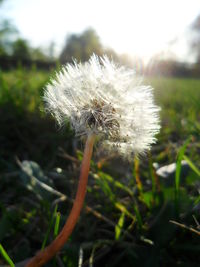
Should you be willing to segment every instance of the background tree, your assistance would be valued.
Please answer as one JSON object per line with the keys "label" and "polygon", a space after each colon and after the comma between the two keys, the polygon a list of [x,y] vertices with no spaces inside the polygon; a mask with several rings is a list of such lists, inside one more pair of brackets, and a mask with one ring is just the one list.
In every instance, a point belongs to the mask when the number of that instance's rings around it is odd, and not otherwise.
{"label": "background tree", "polygon": [[70,62],[71,62],[73,58],[75,58],[79,61],[87,61],[92,54],[94,53],[98,55],[102,55],[103,53],[103,48],[99,38],[95,30],[91,29],[87,29],[81,34],[73,34],[69,36],[68,37],[65,45],[60,55],[60,59],[61,63]]}
{"label": "background tree", "polygon": [[191,28],[192,28],[192,32],[193,32],[191,45],[192,51],[195,54],[196,60],[197,61],[195,62],[200,63],[200,14],[195,20],[192,25]]}
{"label": "background tree", "polygon": [[12,53],[12,43],[14,38],[15,38],[17,31],[15,27],[7,20],[4,20],[0,21],[0,56],[4,55],[8,55]]}
{"label": "background tree", "polygon": [[48,61],[53,59],[53,58],[46,54],[42,48],[38,47],[36,48],[30,48],[30,52],[31,60],[36,61]]}
{"label": "background tree", "polygon": [[17,59],[18,60],[29,60],[31,59],[31,55],[29,46],[26,40],[19,38],[15,41],[14,41],[12,46],[13,50],[13,57]]}
{"label": "background tree", "polygon": [[[12,43],[14,39],[15,38],[16,38],[17,29],[15,27],[11,22],[2,16],[0,16],[0,56],[4,56],[8,55],[12,53]],[[5,0],[0,0],[0,8],[2,8],[4,1]]]}

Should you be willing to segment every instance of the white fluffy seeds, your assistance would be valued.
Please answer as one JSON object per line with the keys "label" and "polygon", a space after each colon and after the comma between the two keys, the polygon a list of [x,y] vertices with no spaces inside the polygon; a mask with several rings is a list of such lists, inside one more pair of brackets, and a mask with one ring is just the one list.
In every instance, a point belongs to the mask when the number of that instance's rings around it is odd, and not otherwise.
{"label": "white fluffy seeds", "polygon": [[120,67],[110,61],[107,57],[99,58],[93,54],[88,63],[80,64],[68,64],[56,75],[56,79],[51,81],[46,87],[44,95],[44,99],[48,110],[49,110],[61,125],[68,118],[77,135],[86,135],[94,133],[100,136],[106,148],[116,147],[119,152],[129,157],[132,152],[140,154],[149,149],[151,144],[156,142],[155,135],[160,129],[158,113],[160,109],[154,104],[151,86],[143,86],[140,81],[136,76],[133,70],[126,69],[125,67]]}

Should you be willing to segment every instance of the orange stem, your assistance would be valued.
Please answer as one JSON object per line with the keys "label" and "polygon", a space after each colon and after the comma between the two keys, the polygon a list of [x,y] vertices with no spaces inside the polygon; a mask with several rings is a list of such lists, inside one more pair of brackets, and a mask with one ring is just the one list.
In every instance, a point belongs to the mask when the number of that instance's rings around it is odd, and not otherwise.
{"label": "orange stem", "polygon": [[142,190],[142,186],[143,188],[142,183],[140,177],[139,164],[139,160],[135,155],[134,160],[134,166],[135,176],[137,187],[140,193]]}
{"label": "orange stem", "polygon": [[62,230],[55,240],[47,247],[42,251],[38,253],[27,263],[25,267],[38,267],[42,266],[47,262],[62,248],[72,232],[76,224],[80,214],[83,205],[87,187],[88,177],[90,166],[90,162],[92,154],[95,137],[96,136],[91,134],[90,136],[89,134],[85,147],[84,154],[82,162],[80,174],[78,187],[74,203],[70,214]]}

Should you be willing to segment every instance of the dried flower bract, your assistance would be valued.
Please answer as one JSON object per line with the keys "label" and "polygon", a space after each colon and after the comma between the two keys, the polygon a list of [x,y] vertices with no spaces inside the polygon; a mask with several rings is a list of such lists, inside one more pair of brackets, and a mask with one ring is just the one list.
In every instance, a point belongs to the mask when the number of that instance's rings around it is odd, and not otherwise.
{"label": "dried flower bract", "polygon": [[140,154],[149,149],[151,144],[156,141],[155,135],[160,129],[158,113],[159,109],[154,103],[152,92],[152,87],[141,84],[141,80],[136,75],[134,71],[117,65],[106,57],[100,58],[94,55],[84,64],[74,62],[74,64],[68,64],[56,75],[56,79],[51,81],[46,88],[44,96],[47,108],[55,117],[60,125],[68,118],[77,135],[86,135],[93,133],[101,137],[103,143],[107,149],[116,147],[119,152],[129,157],[132,152]]}

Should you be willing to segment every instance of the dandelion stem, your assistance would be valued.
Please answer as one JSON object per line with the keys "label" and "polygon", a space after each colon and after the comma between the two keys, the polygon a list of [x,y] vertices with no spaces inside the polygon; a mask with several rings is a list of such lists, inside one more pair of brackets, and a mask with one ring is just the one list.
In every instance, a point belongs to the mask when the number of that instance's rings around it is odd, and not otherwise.
{"label": "dandelion stem", "polygon": [[90,165],[91,155],[92,157],[93,146],[95,138],[95,135],[91,134],[92,135],[88,135],[88,138],[85,147],[84,154],[82,162],[80,174],[78,187],[74,203],[70,214],[62,230],[55,240],[47,247],[42,251],[41,251],[37,254],[27,263],[26,267],[38,267],[42,266],[52,258],[63,246],[69,237],[73,230],[76,224],[80,214],[83,205],[87,187],[88,177]]}

